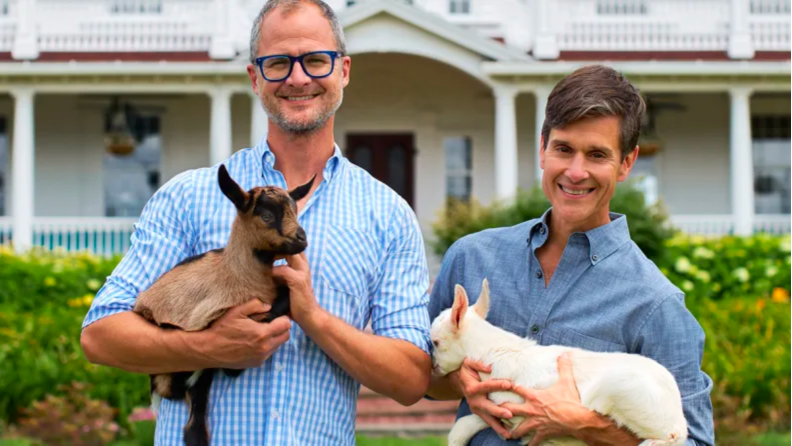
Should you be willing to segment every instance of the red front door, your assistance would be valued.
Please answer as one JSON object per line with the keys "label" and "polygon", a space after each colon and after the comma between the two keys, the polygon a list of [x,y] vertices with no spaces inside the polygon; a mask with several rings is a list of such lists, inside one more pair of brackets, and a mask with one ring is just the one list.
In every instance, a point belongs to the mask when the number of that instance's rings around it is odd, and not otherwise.
{"label": "red front door", "polygon": [[355,164],[366,170],[373,176],[390,187],[406,200],[408,204],[413,207],[413,186],[414,180],[413,173],[414,139],[413,134],[347,134],[347,141],[346,156]]}

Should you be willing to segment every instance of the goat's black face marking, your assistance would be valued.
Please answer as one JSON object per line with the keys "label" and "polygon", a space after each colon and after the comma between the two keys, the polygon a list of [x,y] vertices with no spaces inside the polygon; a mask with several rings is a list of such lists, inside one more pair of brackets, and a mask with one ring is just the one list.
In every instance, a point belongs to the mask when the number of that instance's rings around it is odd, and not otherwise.
{"label": "goat's black face marking", "polygon": [[253,210],[253,216],[261,218],[266,223],[277,230],[278,234],[283,235],[282,229],[283,211],[282,205],[264,193],[259,195]]}

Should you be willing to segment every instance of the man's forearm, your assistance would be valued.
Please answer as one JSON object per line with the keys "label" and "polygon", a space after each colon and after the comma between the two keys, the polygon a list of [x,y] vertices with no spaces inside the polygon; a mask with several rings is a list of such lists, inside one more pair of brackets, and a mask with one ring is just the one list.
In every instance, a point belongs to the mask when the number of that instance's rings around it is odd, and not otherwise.
{"label": "man's forearm", "polygon": [[81,343],[85,356],[90,362],[117,368],[136,373],[155,374],[204,369],[208,366],[194,348],[192,340],[199,333],[189,333],[179,330],[168,330],[157,327],[133,312],[124,312],[109,316],[95,322],[84,329],[81,336]]}
{"label": "man's forearm", "polygon": [[590,417],[587,417],[583,427],[577,430],[573,435],[590,446],[633,445],[638,445],[643,441],[624,428],[617,427],[615,423],[610,419],[592,411]]}
{"label": "man's forearm", "polygon": [[458,372],[453,372],[442,377],[432,376],[431,379],[429,388],[426,394],[433,399],[442,401],[451,400],[460,400],[464,397],[458,390],[458,383],[454,381],[458,379]]}
{"label": "man's forearm", "polygon": [[431,359],[426,353],[407,341],[378,336],[360,331],[322,309],[320,309],[300,326],[310,338],[331,358],[357,381],[376,392],[389,397],[404,405],[410,405],[420,400],[425,393],[429,384],[431,365]]}

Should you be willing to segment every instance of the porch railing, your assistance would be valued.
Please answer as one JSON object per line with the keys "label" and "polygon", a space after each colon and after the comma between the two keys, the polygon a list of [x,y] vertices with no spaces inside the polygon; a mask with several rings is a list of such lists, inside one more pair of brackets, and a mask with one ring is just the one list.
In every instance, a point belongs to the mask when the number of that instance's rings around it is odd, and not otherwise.
{"label": "porch railing", "polygon": [[[685,233],[700,235],[715,236],[733,234],[734,230],[734,219],[732,215],[671,215],[670,220],[671,224]],[[792,228],[792,221],[790,215],[766,215],[760,214],[754,216],[754,232],[762,232],[776,234],[784,234],[789,233]]]}
{"label": "porch railing", "polygon": [[[134,218],[69,217],[36,217],[33,222],[33,246],[49,250],[78,251],[86,251],[99,255],[108,256],[125,253],[129,248],[131,235],[134,230],[133,224],[138,220]],[[13,241],[11,217],[0,217],[0,244],[10,245]]]}
{"label": "porch railing", "polygon": [[[88,251],[98,255],[108,256],[125,253],[129,248],[131,235],[134,230],[133,224],[138,220],[134,218],[70,217],[35,217],[33,225],[33,245],[50,250],[60,249],[66,251]],[[670,224],[684,232],[690,234],[713,236],[727,235],[734,233],[734,218],[730,215],[671,215]],[[776,234],[788,234],[792,228],[791,215],[755,215],[754,231]],[[13,243],[11,217],[0,217],[0,245],[7,245]]]}

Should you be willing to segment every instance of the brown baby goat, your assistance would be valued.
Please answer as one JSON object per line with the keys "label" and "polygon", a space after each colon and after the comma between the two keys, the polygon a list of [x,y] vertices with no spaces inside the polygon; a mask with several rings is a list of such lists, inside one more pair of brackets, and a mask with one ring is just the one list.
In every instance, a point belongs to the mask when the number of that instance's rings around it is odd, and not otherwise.
{"label": "brown baby goat", "polygon": [[[274,261],[279,258],[300,253],[307,247],[306,232],[299,226],[296,202],[308,194],[315,178],[289,192],[277,187],[255,187],[246,193],[231,177],[223,164],[218,171],[219,188],[237,209],[237,215],[233,223],[227,246],[185,259],[161,277],[137,298],[134,311],[147,320],[164,328],[198,331],[206,328],[231,308],[256,298],[271,306],[270,311],[256,320],[266,323],[289,312],[288,288],[275,282],[271,274]],[[160,398],[180,400],[186,399],[190,415],[183,434],[186,446],[209,446],[209,437],[206,419],[209,392],[216,368],[203,370],[151,375],[151,390],[154,409],[158,409]],[[222,369],[230,377],[237,377],[243,370]]]}

